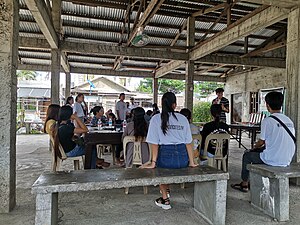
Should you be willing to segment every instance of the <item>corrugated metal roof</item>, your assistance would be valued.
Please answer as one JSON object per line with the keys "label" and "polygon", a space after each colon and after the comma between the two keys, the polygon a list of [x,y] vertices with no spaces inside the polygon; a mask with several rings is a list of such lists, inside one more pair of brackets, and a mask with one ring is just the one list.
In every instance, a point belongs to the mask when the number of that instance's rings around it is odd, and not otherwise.
{"label": "corrugated metal roof", "polygon": [[43,59],[50,59],[51,57],[51,53],[49,52],[35,52],[29,51],[19,50],[19,57],[30,58],[38,58],[36,57]]}

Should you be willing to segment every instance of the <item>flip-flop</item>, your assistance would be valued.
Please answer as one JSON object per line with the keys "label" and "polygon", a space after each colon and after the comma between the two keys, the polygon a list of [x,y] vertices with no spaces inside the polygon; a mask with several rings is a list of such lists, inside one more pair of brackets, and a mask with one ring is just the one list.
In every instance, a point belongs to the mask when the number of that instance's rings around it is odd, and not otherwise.
{"label": "flip-flop", "polygon": [[249,189],[248,185],[244,186],[246,185],[242,185],[242,182],[238,184],[231,184],[231,187],[236,190],[238,190],[245,193],[249,191]]}

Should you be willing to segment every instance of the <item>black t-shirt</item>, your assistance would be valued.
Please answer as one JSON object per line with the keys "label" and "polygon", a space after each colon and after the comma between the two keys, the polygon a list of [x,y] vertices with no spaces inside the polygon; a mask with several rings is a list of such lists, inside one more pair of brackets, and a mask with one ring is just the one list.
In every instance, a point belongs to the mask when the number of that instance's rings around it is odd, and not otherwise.
{"label": "black t-shirt", "polygon": [[[221,133],[228,133],[229,131],[229,127],[226,123],[220,122],[218,123],[214,121],[207,123],[203,126],[203,129],[201,133],[202,137],[202,140],[201,149],[204,149],[206,137],[210,134]],[[209,145],[208,146],[208,152],[214,155],[215,153],[215,146],[211,141]],[[228,149],[228,143],[224,143],[223,153],[224,157],[227,153]]]}
{"label": "black t-shirt", "polygon": [[65,153],[69,152],[75,148],[76,147],[76,143],[72,140],[74,134],[74,130],[75,128],[73,124],[69,122],[70,123],[65,124],[61,124],[58,131],[59,141],[63,148],[65,152]]}

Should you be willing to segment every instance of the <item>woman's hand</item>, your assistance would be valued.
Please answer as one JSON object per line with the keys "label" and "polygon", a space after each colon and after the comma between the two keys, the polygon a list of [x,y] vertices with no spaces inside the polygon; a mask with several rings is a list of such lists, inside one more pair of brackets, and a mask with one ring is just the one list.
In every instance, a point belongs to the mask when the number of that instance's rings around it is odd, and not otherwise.
{"label": "woman's hand", "polygon": [[144,169],[154,169],[156,167],[156,163],[154,162],[150,162],[152,163],[144,164],[139,168]]}

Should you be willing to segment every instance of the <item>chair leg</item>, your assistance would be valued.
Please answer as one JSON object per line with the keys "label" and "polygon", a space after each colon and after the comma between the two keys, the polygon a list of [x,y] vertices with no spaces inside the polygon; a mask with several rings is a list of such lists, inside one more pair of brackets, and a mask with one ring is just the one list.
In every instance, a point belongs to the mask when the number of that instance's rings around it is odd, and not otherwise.
{"label": "chair leg", "polygon": [[180,185],[181,189],[184,189],[185,187],[185,183],[181,183]]}
{"label": "chair leg", "polygon": [[74,170],[80,170],[80,165],[79,160],[74,160]]}
{"label": "chair leg", "polygon": [[227,164],[226,159],[222,159],[222,168],[224,172],[227,172],[227,167],[226,162]]}
{"label": "chair leg", "polygon": [[148,194],[148,187],[147,186],[143,186],[143,188],[144,194]]}
{"label": "chair leg", "polygon": [[125,188],[125,194],[128,195],[129,193],[129,188]]}
{"label": "chair leg", "polygon": [[85,162],[85,156],[83,154],[82,159],[82,163],[83,167],[82,167],[84,170]]}

